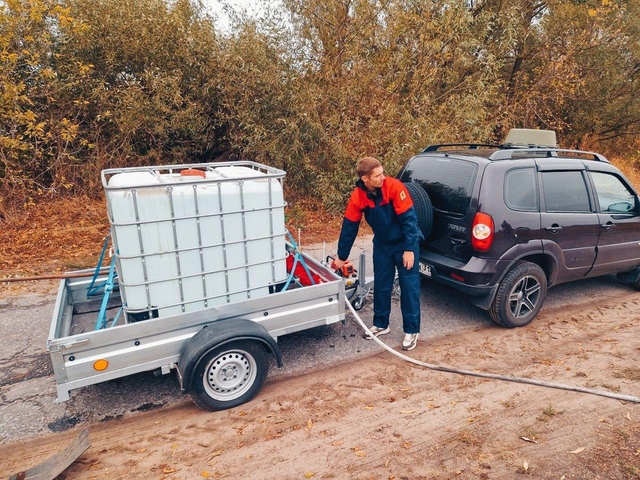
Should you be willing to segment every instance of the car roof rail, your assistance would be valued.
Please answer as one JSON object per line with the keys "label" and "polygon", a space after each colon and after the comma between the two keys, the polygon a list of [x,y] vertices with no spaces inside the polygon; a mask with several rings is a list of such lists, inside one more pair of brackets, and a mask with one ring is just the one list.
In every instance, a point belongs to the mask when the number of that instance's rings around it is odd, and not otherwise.
{"label": "car roof rail", "polygon": [[425,148],[422,153],[433,152],[447,148],[464,147],[468,149],[489,148],[500,148],[499,145],[490,144],[472,143],[454,143],[450,144],[440,144],[430,145]]}
{"label": "car roof rail", "polygon": [[507,160],[515,158],[522,158],[532,156],[537,157],[574,159],[593,160],[610,163],[605,157],[597,153],[586,151],[566,149],[546,148],[509,148],[496,151],[489,158],[489,160]]}

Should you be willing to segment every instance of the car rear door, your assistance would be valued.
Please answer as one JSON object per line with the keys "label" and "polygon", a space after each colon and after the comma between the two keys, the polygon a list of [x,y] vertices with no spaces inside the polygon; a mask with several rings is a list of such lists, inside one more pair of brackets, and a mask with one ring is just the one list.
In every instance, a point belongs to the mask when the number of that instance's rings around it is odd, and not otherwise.
{"label": "car rear door", "polygon": [[550,162],[538,158],[537,163],[540,176],[541,204],[541,220],[543,249],[555,256],[559,265],[556,283],[582,278],[591,270],[596,258],[596,248],[600,232],[600,219],[594,208],[593,201],[589,194],[586,171],[582,162],[575,160],[560,161],[556,159]]}

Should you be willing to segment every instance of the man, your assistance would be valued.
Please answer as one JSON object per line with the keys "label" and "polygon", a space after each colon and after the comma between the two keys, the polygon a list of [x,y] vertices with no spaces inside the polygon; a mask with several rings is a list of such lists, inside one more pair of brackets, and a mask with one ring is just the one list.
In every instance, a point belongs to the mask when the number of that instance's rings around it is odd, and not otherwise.
{"label": "man", "polygon": [[420,326],[420,279],[418,265],[419,245],[422,234],[419,228],[413,202],[405,186],[397,179],[385,176],[381,163],[373,157],[364,157],[357,163],[356,170],[359,179],[347,205],[339,238],[337,256],[333,266],[337,269],[341,268],[347,260],[359,229],[359,225],[363,214],[374,232],[373,247],[374,285],[374,312],[372,334],[378,336],[389,333],[389,319],[391,308],[391,293],[397,267],[401,293],[401,307],[405,334],[402,346],[403,350],[411,350],[416,347]]}

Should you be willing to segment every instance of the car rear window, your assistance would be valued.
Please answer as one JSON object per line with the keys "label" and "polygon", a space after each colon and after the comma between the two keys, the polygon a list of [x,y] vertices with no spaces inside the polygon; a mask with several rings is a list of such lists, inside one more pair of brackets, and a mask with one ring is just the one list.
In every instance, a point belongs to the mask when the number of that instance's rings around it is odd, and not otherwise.
{"label": "car rear window", "polygon": [[471,200],[471,193],[479,165],[469,161],[448,157],[437,157],[421,156],[413,159],[407,166],[401,177],[402,182],[414,181],[422,185],[429,195],[434,208],[447,213],[461,216],[465,214]]}
{"label": "car rear window", "polygon": [[536,184],[537,179],[535,170],[532,168],[513,169],[507,173],[505,177],[505,203],[510,209],[518,211],[538,211],[537,189]]}

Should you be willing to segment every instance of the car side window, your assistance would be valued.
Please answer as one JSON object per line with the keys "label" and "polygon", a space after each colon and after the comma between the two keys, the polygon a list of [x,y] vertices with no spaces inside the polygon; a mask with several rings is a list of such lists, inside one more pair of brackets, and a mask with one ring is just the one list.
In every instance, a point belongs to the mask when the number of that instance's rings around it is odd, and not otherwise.
{"label": "car side window", "polygon": [[543,192],[546,209],[547,212],[591,212],[591,208],[587,188],[581,171],[548,171],[542,173]]}
{"label": "car side window", "polygon": [[601,212],[614,213],[626,213],[633,212],[635,208],[635,196],[619,178],[612,174],[601,172],[590,172],[596,192],[600,210]]}
{"label": "car side window", "polygon": [[515,169],[508,172],[505,177],[505,190],[504,195],[506,204],[510,209],[518,211],[538,211],[538,203],[536,183],[536,171],[532,168],[523,168],[521,169]]}

